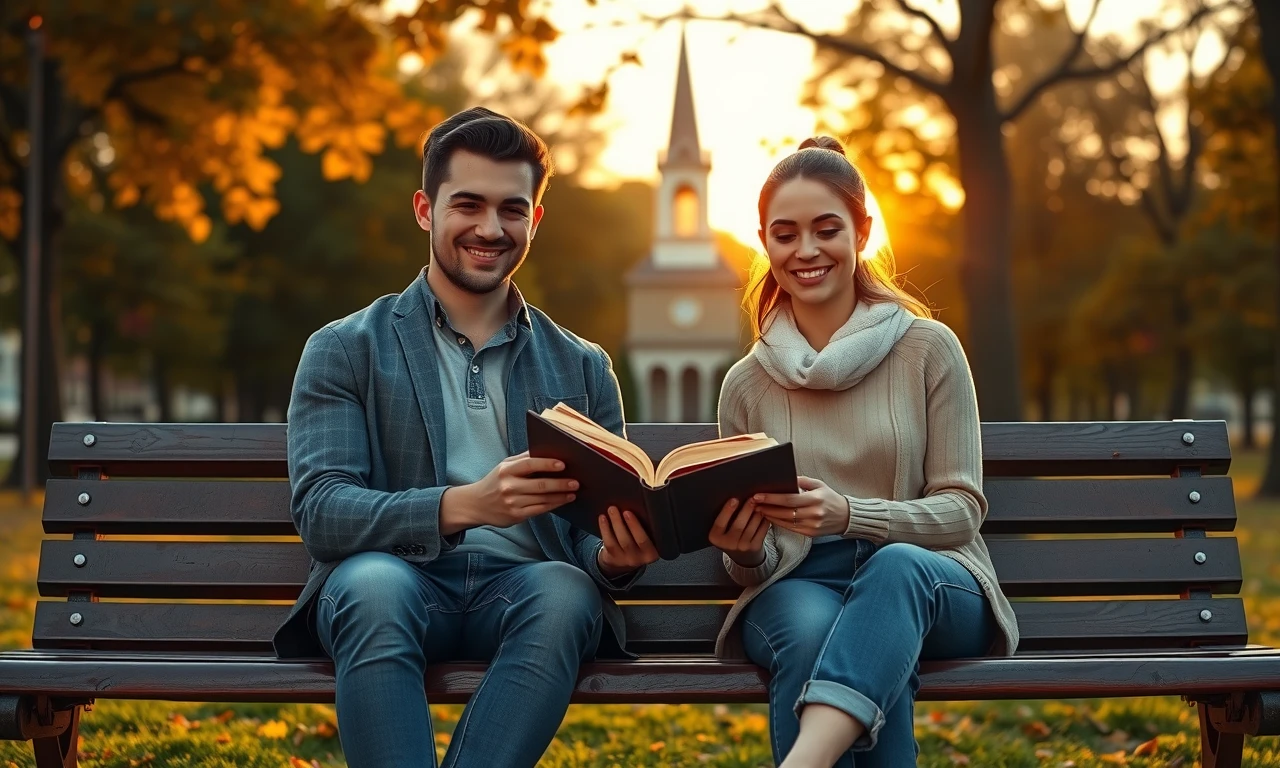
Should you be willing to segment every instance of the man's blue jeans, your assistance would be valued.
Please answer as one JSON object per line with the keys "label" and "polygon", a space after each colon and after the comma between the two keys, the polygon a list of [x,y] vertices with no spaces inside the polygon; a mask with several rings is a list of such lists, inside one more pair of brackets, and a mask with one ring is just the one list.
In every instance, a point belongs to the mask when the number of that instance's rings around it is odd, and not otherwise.
{"label": "man's blue jeans", "polygon": [[997,631],[987,600],[973,576],[955,560],[914,545],[895,543],[878,548],[867,540],[847,539],[814,545],[805,561],[754,599],[744,612],[743,639],[747,656],[770,671],[770,724],[774,759],[780,763],[793,746],[799,733],[799,713],[805,704],[822,703],[839,709],[866,725],[867,731],[836,765],[845,768],[895,768],[915,764],[918,751],[913,728],[914,700],[919,688],[918,660],[978,656],[988,652]]}
{"label": "man's blue jeans", "polygon": [[335,662],[337,711],[341,743],[351,768],[402,768],[435,765],[435,745],[424,687],[426,665],[452,660],[489,662],[488,669],[456,727],[442,765],[451,768],[467,766],[535,766],[554,736],[568,706],[582,660],[594,656],[602,631],[602,598],[591,578],[579,568],[560,562],[517,564],[472,553],[445,557],[422,567],[385,553],[365,552],[343,561],[327,579],[316,607],[316,625],[321,644]]}

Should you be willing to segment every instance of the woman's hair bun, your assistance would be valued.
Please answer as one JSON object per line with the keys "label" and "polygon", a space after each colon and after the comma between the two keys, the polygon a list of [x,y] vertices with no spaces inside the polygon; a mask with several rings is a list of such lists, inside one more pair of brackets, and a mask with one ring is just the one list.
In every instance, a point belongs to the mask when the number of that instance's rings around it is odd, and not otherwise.
{"label": "woman's hair bun", "polygon": [[806,139],[799,145],[798,150],[814,147],[834,151],[845,157],[846,155],[845,150],[842,144],[835,138],[823,135],[811,137]]}

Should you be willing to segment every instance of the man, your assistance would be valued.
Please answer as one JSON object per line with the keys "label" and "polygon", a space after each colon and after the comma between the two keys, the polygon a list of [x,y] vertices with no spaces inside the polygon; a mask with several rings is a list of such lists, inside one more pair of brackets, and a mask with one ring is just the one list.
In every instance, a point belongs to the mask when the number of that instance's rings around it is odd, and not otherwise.
{"label": "man", "polygon": [[412,199],[418,224],[430,234],[431,263],[403,293],[384,297],[313,334],[302,353],[289,410],[288,452],[294,522],[314,562],[308,584],[274,641],[280,656],[328,654],[335,662],[337,711],[342,745],[352,768],[434,765],[435,747],[423,682],[426,665],[449,660],[485,660],[490,666],[452,735],[444,766],[533,766],[553,738],[569,702],[581,661],[593,657],[603,636],[615,650],[626,646],[621,612],[601,591],[624,591],[658,554],[632,515],[601,509],[604,541],[545,513],[572,499],[578,480],[561,476],[558,462],[528,457],[524,414],[563,401],[618,434],[624,430],[619,389],[607,355],[525,304],[510,278],[525,258],[544,210],[539,203],[552,167],[546,145],[527,126],[479,107],[452,116],[433,129],[424,146],[423,183]]}

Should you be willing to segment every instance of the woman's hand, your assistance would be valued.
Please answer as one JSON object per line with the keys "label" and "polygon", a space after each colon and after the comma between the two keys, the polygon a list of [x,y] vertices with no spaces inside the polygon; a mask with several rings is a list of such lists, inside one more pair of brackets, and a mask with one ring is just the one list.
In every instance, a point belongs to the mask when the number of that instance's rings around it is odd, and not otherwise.
{"label": "woman's hand", "polygon": [[754,501],[748,500],[739,510],[739,501],[731,498],[724,506],[713,524],[709,537],[710,543],[725,553],[738,564],[747,568],[753,568],[764,562],[765,556],[763,545],[769,526]]}
{"label": "woman's hand", "polygon": [[820,480],[799,476],[797,481],[801,494],[757,494],[754,498],[758,509],[768,521],[774,525],[814,538],[831,534],[843,535],[848,528],[850,517],[848,500]]}

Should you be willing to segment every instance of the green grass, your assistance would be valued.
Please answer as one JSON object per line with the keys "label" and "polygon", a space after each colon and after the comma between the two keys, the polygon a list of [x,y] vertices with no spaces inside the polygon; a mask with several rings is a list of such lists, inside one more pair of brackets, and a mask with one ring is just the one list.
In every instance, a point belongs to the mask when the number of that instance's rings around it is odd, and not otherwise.
{"label": "green grass", "polygon": [[[1173,697],[1111,700],[921,704],[917,709],[916,730],[921,746],[920,766],[945,768],[962,765],[989,767],[1158,766],[1190,768],[1197,764],[1199,747],[1195,711]],[[201,768],[343,766],[333,707],[317,705],[189,704],[103,700],[82,718],[81,764],[87,768],[132,768],[140,765]],[[668,706],[573,706],[541,765],[551,768],[607,768],[613,766],[712,766],[742,768],[771,765],[765,707],[708,705]],[[1232,465],[1239,504],[1239,536],[1245,568],[1244,592],[1252,642],[1280,645],[1280,503],[1249,500],[1263,463],[1260,454],[1241,454]],[[39,506],[24,506],[13,496],[0,496],[0,648],[26,647],[30,641],[40,532]],[[1280,738],[1253,738],[1247,741],[1245,766],[1280,768]],[[433,707],[438,754],[442,755],[462,708],[455,706]],[[29,744],[0,741],[0,768],[33,766]]]}

